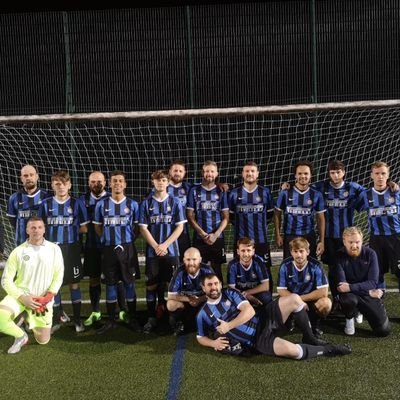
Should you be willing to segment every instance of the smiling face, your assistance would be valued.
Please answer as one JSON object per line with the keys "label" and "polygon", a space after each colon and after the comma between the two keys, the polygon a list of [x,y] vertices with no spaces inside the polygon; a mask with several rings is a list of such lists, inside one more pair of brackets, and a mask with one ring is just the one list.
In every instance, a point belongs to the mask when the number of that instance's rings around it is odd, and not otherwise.
{"label": "smiling face", "polygon": [[187,273],[193,276],[199,271],[202,259],[199,251],[195,248],[190,248],[185,251],[183,261]]}
{"label": "smiling face", "polygon": [[125,177],[122,175],[112,175],[110,179],[109,185],[110,189],[111,189],[112,197],[117,196],[123,195],[127,185],[126,182]]}
{"label": "smiling face", "polygon": [[296,183],[299,187],[303,188],[308,187],[309,184],[311,180],[311,171],[309,166],[303,165],[299,165],[296,170],[295,179],[296,179]]}
{"label": "smiling face", "polygon": [[220,281],[217,276],[214,276],[210,278],[205,278],[204,283],[203,285],[202,283],[202,289],[208,298],[214,300],[218,299],[221,295],[222,286]]}
{"label": "smiling face", "polygon": [[249,185],[257,182],[259,175],[259,171],[257,167],[255,166],[245,165],[242,172],[243,181]]}
{"label": "smiling face", "polygon": [[309,250],[303,247],[296,247],[298,248],[293,248],[290,250],[291,256],[292,256],[297,267],[300,268],[304,267],[307,263],[307,258],[310,252]]}
{"label": "smiling face", "polygon": [[185,176],[186,172],[185,166],[178,164],[172,164],[169,170],[170,179],[172,183],[176,185],[182,182]]}
{"label": "smiling face", "polygon": [[43,242],[43,240],[45,232],[45,226],[43,220],[31,220],[27,222],[26,232],[28,236],[28,242],[31,244],[39,244]]}
{"label": "smiling face", "polygon": [[218,170],[216,166],[212,165],[205,165],[207,166],[203,166],[203,183],[209,185],[213,184],[218,176]]}
{"label": "smiling face", "polygon": [[240,259],[241,264],[245,266],[249,266],[255,253],[255,249],[253,245],[239,244],[238,248],[237,249],[237,253]]}

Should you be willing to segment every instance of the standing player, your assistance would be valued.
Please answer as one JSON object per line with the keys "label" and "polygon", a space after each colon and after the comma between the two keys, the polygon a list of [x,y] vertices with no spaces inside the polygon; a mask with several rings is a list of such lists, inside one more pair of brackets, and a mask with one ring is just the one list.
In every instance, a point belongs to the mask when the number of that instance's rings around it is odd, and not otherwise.
{"label": "standing player", "polygon": [[45,344],[49,342],[51,333],[53,296],[59,291],[62,283],[64,270],[62,254],[58,246],[44,239],[45,227],[42,219],[34,215],[27,222],[26,230],[28,239],[11,252],[2,276],[2,285],[7,294],[5,298],[0,302],[0,332],[15,337],[13,345],[8,350],[9,354],[17,354],[28,341],[28,334],[14,323],[14,318],[22,312],[26,312],[27,320],[36,340],[40,344]]}
{"label": "standing player", "polygon": [[192,247],[185,251],[183,259],[183,263],[174,273],[169,285],[168,292],[167,307],[170,314],[170,325],[173,330],[175,335],[179,335],[192,330],[191,328],[194,324],[195,316],[206,299],[201,287],[201,280],[203,276],[213,273],[211,267],[206,264],[202,263],[200,252],[196,248]]}
{"label": "standing player", "polygon": [[32,216],[38,215],[38,212],[40,205],[45,198],[49,197],[46,191],[38,188],[39,175],[36,167],[29,165],[22,166],[20,179],[22,183],[23,188],[10,196],[8,203],[8,208],[7,215],[9,218],[11,224],[15,229],[15,237],[17,246],[26,240],[26,224],[28,219]]}
{"label": "standing player", "polygon": [[372,164],[371,171],[371,177],[373,181],[373,187],[369,188],[360,194],[360,204],[361,210],[367,211],[370,231],[370,238],[369,245],[377,254],[380,268],[379,281],[382,289],[385,289],[384,274],[389,271],[397,277],[400,290],[400,217],[399,213],[400,205],[400,191],[394,192],[388,185],[390,173],[389,167],[385,162],[377,161]]}
{"label": "standing player", "polygon": [[[351,347],[347,345],[333,345],[316,338],[311,331],[310,322],[305,311],[305,303],[295,294],[272,301],[256,315],[254,309],[244,297],[236,290],[230,288],[222,290],[222,286],[216,275],[208,275],[203,278],[202,287],[207,297],[207,301],[197,315],[198,332],[197,337],[199,344],[227,354],[236,355],[244,354],[249,351],[257,351],[258,353],[296,359],[307,359],[322,356],[346,355],[351,353]],[[295,344],[278,336],[287,331],[286,322],[292,314],[303,334],[303,343]]]}
{"label": "standing player", "polygon": [[[275,230],[275,237],[278,247],[283,247],[283,255],[284,259],[290,256],[289,242],[299,236],[304,237],[310,243],[310,256],[314,258],[323,254],[324,250],[325,224],[325,219],[324,215],[325,211],[324,201],[321,193],[310,187],[310,183],[313,170],[312,165],[309,161],[301,161],[296,164],[294,169],[295,179],[295,185],[287,190],[282,190],[279,194],[275,210],[274,220]],[[316,216],[319,238],[318,245],[314,226],[314,213]],[[284,216],[284,222],[283,227],[284,237],[283,239],[280,232],[281,228],[282,213]]]}
{"label": "standing player", "polygon": [[146,297],[148,313],[148,320],[143,329],[144,333],[149,333],[154,330],[157,324],[156,315],[156,301],[157,291],[160,286],[162,287],[171,280],[173,271],[179,264],[179,249],[177,241],[183,230],[186,221],[181,203],[175,198],[167,193],[169,178],[167,171],[159,170],[153,173],[151,178],[154,188],[153,194],[145,199],[140,206],[139,226],[142,234],[147,243],[146,252]]}
{"label": "standing player", "polygon": [[243,181],[243,185],[232,190],[229,195],[229,207],[231,215],[233,215],[233,221],[235,236],[235,242],[244,237],[247,237],[253,240],[255,244],[255,253],[265,260],[270,278],[270,290],[272,293],[272,277],[270,271],[272,265],[268,240],[268,223],[272,220],[274,209],[274,202],[270,190],[266,187],[258,185],[259,169],[257,164],[253,161],[247,161],[244,166],[242,173]]}
{"label": "standing player", "polygon": [[330,312],[332,307],[332,303],[328,296],[328,282],[322,267],[318,261],[308,256],[310,252],[310,247],[308,241],[301,236],[292,240],[289,244],[291,257],[284,260],[281,265],[279,270],[277,290],[279,296],[283,297],[288,296],[294,293],[300,296],[303,301],[307,304],[307,309],[314,333],[318,336],[322,334],[319,326],[320,318],[325,318]]}
{"label": "standing player", "polygon": [[[45,220],[46,226],[46,236],[48,240],[59,245],[62,251],[65,267],[63,285],[69,284],[73,313],[73,317],[76,333],[84,331],[84,327],[81,321],[81,297],[80,282],[82,275],[81,252],[81,246],[79,238],[79,233],[86,233],[89,220],[85,206],[80,199],[76,199],[70,196],[70,191],[72,186],[69,173],[65,170],[59,170],[52,175],[51,182],[51,186],[54,192],[54,196],[46,199],[41,205],[39,211],[39,215]],[[61,304],[61,293],[59,292],[55,297],[53,320],[53,332],[60,328],[59,322],[62,311]]]}
{"label": "standing player", "polygon": [[265,260],[259,256],[255,254],[255,245],[253,240],[247,237],[243,237],[237,241],[237,254],[239,258],[235,258],[228,263],[227,282],[228,286],[239,290],[244,297],[253,305],[267,305],[272,299],[272,295],[269,288],[269,276]]}
{"label": "standing player", "polygon": [[[171,162],[169,169],[169,184],[167,189],[167,193],[178,199],[182,205],[185,215],[186,215],[187,196],[192,185],[184,180],[186,173],[186,166],[183,160],[176,159]],[[189,226],[185,223],[184,229],[181,235],[179,236],[178,241],[180,257],[180,261],[183,261],[183,256],[185,252],[190,246]]]}
{"label": "standing player", "polygon": [[96,333],[102,334],[117,327],[115,319],[117,299],[117,286],[120,281],[124,283],[128,313],[128,324],[135,332],[140,330],[136,317],[136,306],[135,275],[139,268],[137,252],[134,243],[136,237],[138,233],[137,225],[139,216],[139,207],[137,202],[125,196],[126,182],[125,174],[121,171],[116,170],[111,173],[109,183],[111,191],[111,196],[106,196],[96,204],[94,221],[96,233],[100,236],[103,247],[102,271],[105,278],[107,310],[109,319]]}
{"label": "standing player", "polygon": [[344,229],[354,224],[354,213],[357,209],[357,199],[364,189],[364,187],[355,182],[345,180],[345,166],[343,162],[338,160],[331,160],[328,164],[328,169],[329,179],[310,185],[323,194],[326,210],[325,219],[326,223],[324,252],[321,260],[329,266],[328,279],[332,295],[335,298],[337,294],[335,286],[333,282],[333,268],[335,261],[336,252],[343,246],[342,235]]}
{"label": "standing player", "polygon": [[188,219],[194,230],[194,247],[198,248],[205,263],[210,262],[213,269],[222,282],[222,274],[221,265],[226,262],[225,246],[223,233],[229,222],[229,210],[227,198],[227,193],[223,192],[215,183],[218,176],[218,165],[213,161],[207,161],[203,164],[202,171],[202,184],[196,185],[191,189],[188,196],[187,215]]}

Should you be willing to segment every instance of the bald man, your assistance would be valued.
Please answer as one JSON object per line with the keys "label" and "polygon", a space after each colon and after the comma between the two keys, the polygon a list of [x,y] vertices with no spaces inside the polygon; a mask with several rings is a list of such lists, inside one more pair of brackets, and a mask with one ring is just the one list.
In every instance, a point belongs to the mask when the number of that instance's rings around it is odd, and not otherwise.
{"label": "bald man", "polygon": [[214,272],[208,264],[202,263],[202,259],[199,250],[193,247],[189,247],[185,252],[183,258],[183,264],[174,273],[168,288],[167,308],[170,313],[170,325],[175,335],[177,336],[196,329],[195,322],[195,316],[206,299],[201,287],[201,281],[202,277]]}
{"label": "bald man", "polygon": [[28,219],[33,216],[37,216],[40,205],[45,198],[49,197],[47,192],[38,188],[39,175],[36,167],[30,164],[22,166],[20,178],[22,185],[22,189],[12,194],[9,199],[7,213],[11,224],[15,229],[15,237],[16,245],[19,245],[25,242],[27,238],[26,229]]}

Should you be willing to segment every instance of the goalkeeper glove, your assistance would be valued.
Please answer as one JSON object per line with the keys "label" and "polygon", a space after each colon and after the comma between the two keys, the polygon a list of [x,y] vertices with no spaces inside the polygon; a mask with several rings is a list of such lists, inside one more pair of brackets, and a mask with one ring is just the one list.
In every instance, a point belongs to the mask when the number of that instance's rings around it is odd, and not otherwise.
{"label": "goalkeeper glove", "polygon": [[42,305],[44,306],[48,304],[54,297],[54,294],[50,292],[47,292],[45,296],[34,297],[33,299],[38,302]]}
{"label": "goalkeeper glove", "polygon": [[40,306],[33,311],[33,313],[37,316],[44,316],[47,311],[48,313],[48,310],[46,306],[47,305],[42,305]]}

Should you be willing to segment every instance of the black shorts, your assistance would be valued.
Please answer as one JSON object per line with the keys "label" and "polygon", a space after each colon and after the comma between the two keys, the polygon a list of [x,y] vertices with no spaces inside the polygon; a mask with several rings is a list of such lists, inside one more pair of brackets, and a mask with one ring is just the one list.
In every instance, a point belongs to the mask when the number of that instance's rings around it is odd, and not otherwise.
{"label": "black shorts", "polygon": [[147,257],[146,260],[145,274],[146,276],[146,286],[152,286],[159,283],[170,282],[174,271],[179,265],[179,257],[164,256],[166,257]]}
{"label": "black shorts", "polygon": [[373,236],[371,235],[370,239],[369,244],[372,249],[376,251],[378,258],[380,269],[381,275],[390,271],[393,274],[400,278],[400,235],[382,236]]}
{"label": "black shorts", "polygon": [[325,238],[324,245],[324,252],[321,257],[322,262],[326,264],[331,267],[334,266],[335,262],[336,253],[339,249],[343,247],[343,242],[341,238]]}
{"label": "black shorts", "polygon": [[211,245],[206,244],[204,241],[197,239],[195,240],[194,245],[200,252],[202,258],[202,262],[207,263],[209,262],[217,264],[222,264],[226,263],[226,259],[224,239],[223,238],[219,238]]}
{"label": "black shorts", "polygon": [[291,235],[284,235],[283,254],[283,259],[285,259],[291,256],[290,251],[289,245],[290,241],[298,237],[302,237],[308,241],[310,245],[310,252],[309,256],[313,258],[317,259],[316,250],[317,247],[316,236],[314,232],[311,233],[307,235],[297,235],[299,236]]}
{"label": "black shorts", "polygon": [[106,285],[115,285],[121,281],[125,283],[133,283],[139,266],[137,253],[135,245],[132,243],[128,243],[117,246],[108,246],[103,248],[102,268],[102,272]]}
{"label": "black shorts", "polygon": [[96,278],[101,276],[102,253],[102,249],[96,248],[85,248],[84,252],[84,256],[83,271],[84,271],[83,276],[88,276],[91,278]]}
{"label": "black shorts", "polygon": [[81,246],[80,242],[76,242],[72,244],[60,244],[60,246],[64,261],[64,270],[63,285],[71,284],[75,283],[79,283],[83,275],[83,271],[81,259]]}
{"label": "black shorts", "polygon": [[265,260],[266,264],[267,267],[271,267],[272,265],[270,250],[270,247],[268,243],[257,243],[259,244],[255,244],[255,253]]}
{"label": "black shorts", "polygon": [[275,339],[280,332],[286,332],[287,328],[282,319],[281,312],[279,306],[279,299],[277,299],[260,308],[257,314],[259,318],[259,323],[257,328],[256,337],[256,350],[262,354],[271,355],[275,355],[273,348],[273,344]]}

